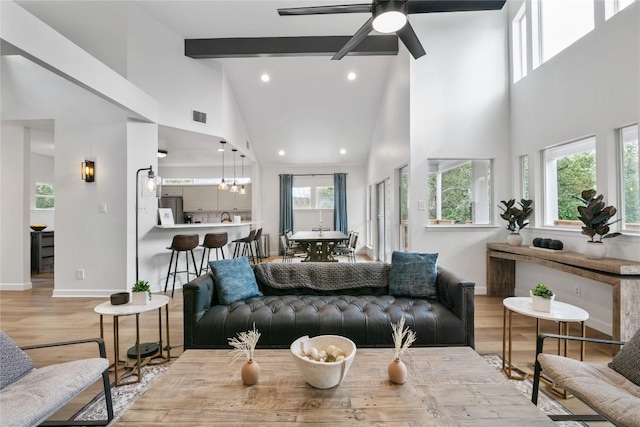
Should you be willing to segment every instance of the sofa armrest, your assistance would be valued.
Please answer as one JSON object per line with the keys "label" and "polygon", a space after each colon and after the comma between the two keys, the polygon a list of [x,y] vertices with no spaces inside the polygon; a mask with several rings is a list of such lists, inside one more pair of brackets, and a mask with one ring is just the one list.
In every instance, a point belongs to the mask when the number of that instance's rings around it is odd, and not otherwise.
{"label": "sofa armrest", "polygon": [[439,300],[459,318],[465,322],[466,344],[474,349],[474,292],[475,284],[474,282],[463,279],[445,268],[438,266],[437,284]]}
{"label": "sofa armrest", "polygon": [[215,296],[215,290],[212,273],[208,273],[197,278],[183,286],[183,313],[184,349],[193,348],[193,333],[195,325],[212,306]]}

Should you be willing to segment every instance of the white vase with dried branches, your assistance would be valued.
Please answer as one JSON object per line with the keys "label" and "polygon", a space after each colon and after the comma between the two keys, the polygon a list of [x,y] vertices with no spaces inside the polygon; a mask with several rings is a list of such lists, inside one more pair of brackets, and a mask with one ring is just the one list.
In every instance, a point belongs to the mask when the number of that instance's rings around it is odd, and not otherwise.
{"label": "white vase with dried branches", "polygon": [[406,381],[407,375],[407,368],[401,358],[404,353],[416,339],[416,333],[405,326],[405,319],[403,316],[396,324],[391,323],[393,342],[394,340],[394,359],[388,366],[388,373],[390,381],[396,384],[402,384]]}
{"label": "white vase with dried branches", "polygon": [[229,338],[229,345],[233,347],[232,354],[233,356],[230,364],[232,364],[238,359],[242,357],[247,358],[241,369],[241,377],[244,385],[253,385],[257,383],[260,375],[260,366],[254,359],[254,353],[255,347],[261,335],[257,330],[254,322],[252,330],[238,333],[237,337]]}

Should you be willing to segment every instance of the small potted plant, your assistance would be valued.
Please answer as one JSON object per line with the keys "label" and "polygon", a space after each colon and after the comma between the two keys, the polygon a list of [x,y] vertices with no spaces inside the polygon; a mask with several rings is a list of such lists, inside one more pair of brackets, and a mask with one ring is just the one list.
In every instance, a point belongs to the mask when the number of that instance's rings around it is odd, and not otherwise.
{"label": "small potted plant", "polygon": [[535,311],[550,312],[551,305],[551,301],[555,299],[555,294],[549,288],[547,284],[538,283],[534,288],[530,290],[530,295],[532,299],[532,309]]}
{"label": "small potted plant", "polygon": [[593,259],[601,259],[606,255],[607,247],[603,244],[602,239],[607,238],[611,238],[619,236],[619,232],[610,233],[610,226],[622,219],[620,219],[610,222],[610,220],[617,212],[616,208],[612,206],[606,206],[603,200],[604,196],[601,194],[596,197],[596,191],[592,189],[581,191],[581,196],[576,198],[582,202],[584,206],[578,206],[578,218],[584,225],[582,228],[582,234],[589,236],[585,251],[585,257]]}
{"label": "small potted plant", "polygon": [[232,352],[233,357],[230,363],[231,364],[241,357],[245,357],[246,361],[241,368],[241,377],[244,385],[253,385],[257,383],[259,378],[261,369],[258,363],[254,359],[254,350],[261,335],[257,330],[254,322],[252,330],[238,333],[237,337],[229,338],[228,342],[230,346],[234,348]]}
{"label": "small potted plant", "polygon": [[406,365],[402,362],[401,358],[404,353],[416,339],[416,333],[405,326],[405,319],[403,316],[396,324],[391,323],[392,332],[392,336],[394,343],[394,360],[388,364],[388,373],[390,381],[396,384],[402,384],[406,381],[407,373]]}
{"label": "small potted plant", "polygon": [[520,230],[526,227],[529,223],[527,220],[533,212],[532,205],[534,201],[522,199],[517,203],[521,206],[519,208],[515,206],[515,198],[508,201],[500,201],[504,206],[497,205],[503,212],[500,214],[501,218],[507,221],[507,228],[511,233],[507,238],[507,243],[511,246],[520,246],[522,242],[522,237],[519,233]]}
{"label": "small potted plant", "polygon": [[147,281],[141,280],[137,280],[132,288],[132,305],[145,305],[151,300],[152,296],[150,286]]}

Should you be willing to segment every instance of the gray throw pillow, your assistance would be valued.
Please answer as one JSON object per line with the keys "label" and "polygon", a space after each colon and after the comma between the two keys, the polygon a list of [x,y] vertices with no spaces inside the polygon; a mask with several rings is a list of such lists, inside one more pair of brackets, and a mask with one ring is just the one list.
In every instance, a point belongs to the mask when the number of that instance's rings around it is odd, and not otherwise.
{"label": "gray throw pillow", "polygon": [[16,381],[36,367],[30,357],[23,351],[18,346],[11,338],[7,336],[4,332],[0,331],[0,389],[5,387]]}
{"label": "gray throw pillow", "polygon": [[437,273],[437,263],[438,253],[433,254],[413,253],[394,251],[392,254],[392,258],[389,277],[389,293],[394,296],[400,296],[426,298],[437,298],[437,289],[436,285]]}
{"label": "gray throw pillow", "polygon": [[640,387],[640,330],[638,330],[632,338],[625,344],[608,365],[612,369],[625,377]]}
{"label": "gray throw pillow", "polygon": [[254,297],[262,296],[257,284],[254,272],[250,265],[247,257],[234,258],[214,261],[210,262],[215,286],[220,304],[224,305],[228,305],[234,302]]}

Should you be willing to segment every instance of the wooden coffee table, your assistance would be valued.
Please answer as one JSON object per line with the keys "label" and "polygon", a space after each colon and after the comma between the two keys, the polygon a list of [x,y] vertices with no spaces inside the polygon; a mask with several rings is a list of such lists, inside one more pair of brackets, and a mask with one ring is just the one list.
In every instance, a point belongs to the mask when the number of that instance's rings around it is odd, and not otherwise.
{"label": "wooden coffee table", "polygon": [[410,348],[404,358],[409,374],[405,385],[394,385],[387,380],[386,367],[393,356],[392,349],[358,349],[353,364],[343,382],[333,389],[319,390],[307,385],[298,373],[289,350],[257,350],[255,356],[262,369],[259,384],[245,387],[240,378],[241,361],[229,366],[230,352],[225,350],[187,350],[168,370],[120,419],[116,425],[186,425],[291,425],[296,424],[359,425],[386,424],[396,426],[554,426],[553,422],[508,382],[500,372],[486,363],[475,351],[467,347],[448,347],[444,348]]}

